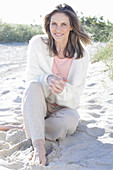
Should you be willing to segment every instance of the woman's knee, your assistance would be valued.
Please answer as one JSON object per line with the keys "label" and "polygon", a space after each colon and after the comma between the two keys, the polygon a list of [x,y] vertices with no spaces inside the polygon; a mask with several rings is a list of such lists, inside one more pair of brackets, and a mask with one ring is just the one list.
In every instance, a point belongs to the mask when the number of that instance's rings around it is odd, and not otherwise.
{"label": "woman's knee", "polygon": [[79,123],[80,116],[79,115],[77,111],[73,109],[68,109],[66,110],[67,114],[66,116],[68,117],[66,117],[67,121],[67,128],[68,134],[70,134],[74,133]]}
{"label": "woman's knee", "polygon": [[63,139],[67,134],[70,135],[74,133],[77,127],[79,122],[79,117],[80,119],[78,112],[75,110],[70,109],[66,108],[64,109],[62,109],[57,113],[53,116],[45,120],[45,127],[46,137],[47,139],[55,141],[57,139]]}
{"label": "woman's knee", "polygon": [[71,122],[75,121],[78,122],[80,118],[79,114],[78,114],[77,110],[72,109],[68,108],[67,108],[63,110],[65,117]]}

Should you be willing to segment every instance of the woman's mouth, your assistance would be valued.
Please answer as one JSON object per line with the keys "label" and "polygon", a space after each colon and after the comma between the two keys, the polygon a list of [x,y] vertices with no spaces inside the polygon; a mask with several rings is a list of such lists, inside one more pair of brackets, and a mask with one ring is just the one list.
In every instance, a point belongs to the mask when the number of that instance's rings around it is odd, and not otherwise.
{"label": "woman's mouth", "polygon": [[57,37],[60,37],[64,34],[59,33],[55,33],[56,38]]}

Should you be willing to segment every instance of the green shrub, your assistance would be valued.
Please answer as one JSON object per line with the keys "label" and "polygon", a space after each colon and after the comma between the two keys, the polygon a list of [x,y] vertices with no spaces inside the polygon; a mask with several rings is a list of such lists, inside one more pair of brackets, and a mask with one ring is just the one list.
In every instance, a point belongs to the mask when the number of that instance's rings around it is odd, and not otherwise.
{"label": "green shrub", "polygon": [[81,22],[85,30],[91,34],[93,40],[96,41],[106,42],[110,40],[113,34],[113,23],[112,23],[108,21],[107,20],[107,24],[104,20],[102,15],[100,18],[94,17],[90,18],[92,17],[83,17],[85,16],[81,17]]}
{"label": "green shrub", "polygon": [[0,42],[28,42],[34,35],[39,34],[43,34],[42,27],[39,25],[30,25],[12,24],[4,23],[0,22]]}

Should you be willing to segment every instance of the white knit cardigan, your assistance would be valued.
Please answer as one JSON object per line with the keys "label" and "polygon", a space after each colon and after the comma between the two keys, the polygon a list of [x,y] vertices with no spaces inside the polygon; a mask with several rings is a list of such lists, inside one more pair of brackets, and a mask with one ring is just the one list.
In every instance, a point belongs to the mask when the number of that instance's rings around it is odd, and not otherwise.
{"label": "white knit cardigan", "polygon": [[[80,97],[83,91],[85,84],[87,70],[88,66],[89,58],[88,52],[84,49],[84,51],[83,58],[77,59],[73,59],[73,60],[68,76],[68,81],[65,86],[63,91],[59,94],[56,95],[56,96],[52,94],[49,88],[49,86],[47,82],[47,76],[50,74],[52,74],[52,70],[53,60],[55,58],[49,55],[49,51],[47,45],[42,41],[41,36],[35,35],[30,41],[28,47],[27,67],[26,71],[27,75],[27,82],[36,81],[40,82],[42,85],[44,91],[45,99],[46,99],[51,103],[56,103],[59,105],[65,106],[73,109],[77,109],[79,105],[80,101]],[[75,52],[74,58],[78,57],[77,56],[77,54]]]}

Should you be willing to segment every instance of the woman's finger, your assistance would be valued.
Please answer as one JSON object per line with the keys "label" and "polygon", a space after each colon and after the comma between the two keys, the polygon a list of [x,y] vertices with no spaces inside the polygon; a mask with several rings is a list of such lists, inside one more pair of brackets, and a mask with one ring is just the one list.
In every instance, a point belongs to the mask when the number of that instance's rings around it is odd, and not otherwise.
{"label": "woman's finger", "polygon": [[56,95],[58,93],[55,93],[55,92],[51,86],[49,86],[50,89],[53,94]]}
{"label": "woman's finger", "polygon": [[54,94],[61,93],[63,91],[63,87],[57,88],[59,87],[57,87],[53,84],[51,82],[50,87],[50,88],[53,94],[54,92]]}
{"label": "woman's finger", "polygon": [[53,80],[51,81],[58,85],[64,87],[66,85],[64,81],[62,80],[51,79]]}
{"label": "woman's finger", "polygon": [[57,89],[61,89],[61,91],[64,87],[65,86],[59,83],[61,82],[53,81],[49,84],[52,86],[56,87]]}
{"label": "woman's finger", "polygon": [[50,84],[50,85],[62,90],[63,89],[65,85],[60,83],[59,81],[53,80]]}
{"label": "woman's finger", "polygon": [[57,85],[52,83],[50,83],[51,88],[55,90],[57,92],[61,92],[63,89],[63,87],[58,85],[57,83]]}

